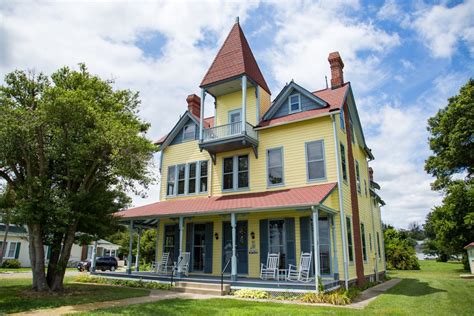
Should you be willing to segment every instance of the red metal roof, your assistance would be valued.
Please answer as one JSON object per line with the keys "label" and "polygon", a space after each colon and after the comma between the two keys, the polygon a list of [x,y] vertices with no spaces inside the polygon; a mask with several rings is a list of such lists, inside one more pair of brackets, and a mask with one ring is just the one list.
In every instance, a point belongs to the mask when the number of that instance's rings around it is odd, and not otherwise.
{"label": "red metal roof", "polygon": [[247,75],[260,86],[270,94],[271,94],[270,90],[259,68],[239,23],[235,23],[215,58],[212,64],[203,79],[200,86],[203,87],[230,78],[245,74]]}
{"label": "red metal roof", "polygon": [[197,198],[168,200],[130,209],[116,213],[116,215],[125,218],[147,217],[172,215],[201,214],[217,212],[221,212],[226,213],[237,210],[247,211],[287,207],[289,208],[294,207],[312,206],[322,202],[332,191],[335,187],[336,183],[323,184],[296,188],[254,193]]}
{"label": "red metal roof", "polygon": [[464,247],[464,249],[466,249],[474,247],[474,242],[471,242],[471,243]]}
{"label": "red metal roof", "polygon": [[344,103],[346,94],[350,86],[350,83],[345,83],[344,85],[336,89],[329,88],[313,92],[314,95],[320,98],[328,103],[328,106],[312,110],[304,111],[264,121],[261,121],[258,125],[258,127],[265,127],[273,125],[277,125],[293,121],[297,121],[303,119],[316,117],[321,115],[335,110],[339,110]]}

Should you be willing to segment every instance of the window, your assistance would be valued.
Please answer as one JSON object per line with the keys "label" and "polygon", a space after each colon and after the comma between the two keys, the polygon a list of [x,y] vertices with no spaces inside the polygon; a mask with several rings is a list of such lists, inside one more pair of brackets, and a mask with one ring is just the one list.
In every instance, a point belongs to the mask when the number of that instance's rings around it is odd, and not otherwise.
{"label": "window", "polygon": [[172,225],[165,225],[164,240],[164,247],[163,252],[167,252],[170,254],[169,257],[171,261],[178,259],[174,256],[175,236],[175,227]]}
{"label": "window", "polygon": [[377,249],[378,251],[377,256],[380,261],[381,257],[381,253],[380,240],[379,232],[376,233],[377,241]]}
{"label": "window", "polygon": [[201,161],[200,164],[200,183],[199,192],[207,192],[208,188],[208,162],[206,161]]}
{"label": "window", "polygon": [[343,144],[341,142],[340,146],[341,156],[341,163],[343,179],[347,181],[347,172],[346,161],[346,157],[345,148]]}
{"label": "window", "polygon": [[248,155],[243,155],[241,156],[236,156],[232,157],[224,158],[223,163],[223,190],[234,190],[244,188],[248,188],[249,184],[249,174],[248,159]]}
{"label": "window", "polygon": [[168,196],[175,195],[175,189],[176,171],[176,166],[170,166],[169,168],[168,166],[167,185],[167,194]]}
{"label": "window", "polygon": [[363,260],[366,261],[367,261],[367,257],[366,240],[365,231],[365,227],[363,223],[361,223],[361,234],[362,244]]}
{"label": "window", "polygon": [[367,181],[365,179],[364,181],[364,186],[365,194],[366,198],[368,195],[367,185]]}
{"label": "window", "polygon": [[196,163],[194,162],[188,164],[188,189],[187,193],[190,194],[192,194],[196,192],[196,175],[197,177]]}
{"label": "window", "polygon": [[182,164],[177,166],[178,174],[178,189],[177,193],[178,195],[182,195],[185,194],[185,183],[186,165],[184,164]]}
{"label": "window", "polygon": [[348,245],[347,243],[349,256],[349,261],[354,261],[353,246],[352,236],[352,232],[351,219],[348,217],[346,217],[346,223],[347,235],[347,239]]}
{"label": "window", "polygon": [[361,193],[361,183],[360,179],[359,164],[357,160],[355,162],[356,181],[358,194],[359,193]]}
{"label": "window", "polygon": [[370,232],[369,235],[369,247],[371,254],[373,250],[372,245],[372,237]]}
{"label": "window", "polygon": [[306,143],[306,148],[307,170],[307,174],[308,180],[319,180],[325,178],[325,172],[324,149],[324,144],[322,140],[317,141]]}
{"label": "window", "polygon": [[185,125],[183,129],[183,141],[192,140],[196,139],[195,138],[195,133],[196,129],[194,124],[188,124],[190,125]]}
{"label": "window", "polygon": [[340,126],[343,131],[345,131],[345,127],[344,114],[343,109],[341,109],[340,116]]}
{"label": "window", "polygon": [[352,143],[356,144],[355,143],[355,138],[354,129],[353,125],[352,120],[349,120],[351,132],[350,130],[350,134]]}
{"label": "window", "polygon": [[18,242],[9,242],[7,246],[6,256],[4,257],[9,258],[15,258],[15,254]]}
{"label": "window", "polygon": [[268,220],[268,230],[269,234],[268,235],[269,239],[268,244],[268,251],[271,253],[280,253],[280,257],[279,268],[286,268],[286,237],[285,220]]}
{"label": "window", "polygon": [[267,150],[267,162],[268,174],[267,183],[269,186],[283,184],[283,152],[282,148],[271,149]]}
{"label": "window", "polygon": [[290,115],[292,113],[301,111],[301,105],[300,98],[300,94],[294,94],[289,97],[289,111]]}

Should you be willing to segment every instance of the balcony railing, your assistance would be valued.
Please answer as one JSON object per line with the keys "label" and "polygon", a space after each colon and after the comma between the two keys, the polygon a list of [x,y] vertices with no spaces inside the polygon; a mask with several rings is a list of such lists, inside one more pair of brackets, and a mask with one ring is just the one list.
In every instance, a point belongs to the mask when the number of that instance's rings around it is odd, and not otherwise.
{"label": "balcony railing", "polygon": [[253,126],[246,122],[246,126],[245,133],[243,133],[242,128],[242,122],[235,122],[229,124],[218,126],[212,128],[204,129],[203,132],[203,142],[206,142],[219,140],[229,138],[236,136],[246,135],[256,140],[257,140],[257,134]]}

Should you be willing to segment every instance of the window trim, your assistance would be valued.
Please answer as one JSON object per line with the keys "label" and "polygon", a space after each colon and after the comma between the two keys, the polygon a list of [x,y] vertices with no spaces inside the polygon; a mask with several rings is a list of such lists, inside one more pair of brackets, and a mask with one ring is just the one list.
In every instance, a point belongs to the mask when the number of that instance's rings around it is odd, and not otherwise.
{"label": "window trim", "polygon": [[[187,176],[187,164],[185,163],[181,163],[183,164],[177,164],[176,167],[176,177],[177,175],[176,181],[177,183],[176,196],[182,196],[186,195],[187,189],[187,180],[186,182]],[[184,180],[183,178],[184,184],[184,191],[183,193],[179,193],[179,180],[180,182],[179,173],[179,168],[180,166],[184,166]]]}
{"label": "window trim", "polygon": [[[348,259],[350,264],[354,264],[355,260],[354,245],[353,238],[352,219],[351,217],[346,215],[346,235],[347,243]],[[347,229],[350,229],[350,236],[351,238],[349,240],[349,230]],[[349,254],[352,254],[352,260],[350,259],[351,255]]]}
{"label": "window trim", "polygon": [[[177,164],[168,166],[168,170],[166,184],[166,197],[171,197],[193,195],[197,195],[207,193],[209,189],[209,160],[198,160],[185,163]],[[185,183],[184,193],[178,195],[178,172],[179,166],[183,165],[185,166],[185,175],[184,179]],[[201,165],[203,162],[207,162],[208,168],[206,177],[207,179],[207,191],[201,191],[201,181],[203,177],[201,175]],[[195,187],[195,193],[189,193],[190,167],[194,163],[196,166]],[[168,194],[168,191],[170,171],[172,167],[174,170],[174,188],[172,194]]]}
{"label": "window trim", "polygon": [[[319,139],[321,140],[317,140],[306,142],[305,145],[305,150],[306,170],[306,178],[308,183],[317,182],[322,182],[327,180],[326,160],[325,153],[325,148],[324,139]],[[323,160],[322,158],[324,171],[324,176],[320,178],[310,179],[309,176],[310,174],[309,169],[309,165],[310,161],[308,159],[308,145],[317,142],[321,142],[322,146],[322,152]],[[313,160],[315,161],[311,161],[311,162],[320,161],[318,160]]]}
{"label": "window trim", "polygon": [[[285,185],[284,168],[284,151],[283,146],[278,146],[280,147],[268,148],[266,151],[267,156],[266,157],[266,169],[267,173],[266,177],[267,183],[267,187],[278,187],[283,186]],[[281,167],[282,179],[281,183],[272,184],[269,179],[270,174],[269,169],[270,169],[269,161],[269,157],[270,151],[274,151],[272,150],[279,150],[281,158],[281,165],[279,166],[274,166],[270,168],[273,168]]]}
{"label": "window trim", "polygon": [[[301,99],[301,94],[299,93],[296,93],[289,95],[288,99],[289,113],[290,114],[291,114],[303,111],[302,110]],[[293,97],[294,97],[297,96],[298,98],[298,109],[293,111],[291,107],[292,104],[291,99]]]}
{"label": "window trim", "polygon": [[[242,154],[238,155],[223,157],[222,160],[222,178],[221,191],[223,192],[227,192],[246,191],[250,189],[250,155],[248,154]],[[232,188],[230,189],[224,189],[224,176],[230,173],[224,173],[224,160],[231,158],[232,158]],[[240,172],[247,172],[248,176],[248,186],[246,187],[239,188],[238,185],[238,176]],[[246,156],[247,158],[247,171],[239,171],[238,168],[238,159],[239,157],[243,157]]]}
{"label": "window trim", "polygon": [[[183,126],[182,133],[182,140],[183,142],[195,140],[196,138],[196,128],[194,124],[190,123]],[[192,129],[193,133],[193,137],[191,138],[185,138],[186,133],[185,130],[189,127],[193,127]]]}
{"label": "window trim", "polygon": [[[172,165],[168,166],[167,174],[166,191],[166,196],[169,197],[176,196],[177,188],[176,173],[177,175],[176,168],[177,170],[176,165]],[[172,194],[168,194],[168,188],[170,181],[169,183],[170,169],[173,168],[174,178],[173,185],[173,189]]]}
{"label": "window trim", "polygon": [[233,123],[237,123],[242,122],[242,109],[240,108],[239,108],[232,110],[228,111],[228,124],[231,124],[231,116],[236,113],[239,113],[240,119],[239,121]]}
{"label": "window trim", "polygon": [[341,109],[340,114],[340,127],[341,129],[345,134],[346,130],[345,123],[345,118],[344,111],[345,110]]}
{"label": "window trim", "polygon": [[[5,258],[3,259],[15,259],[15,255],[18,247],[18,244],[22,242],[16,241],[7,241],[7,245],[5,253],[3,257]],[[15,246],[13,250],[13,256],[9,256],[9,252],[11,251],[12,245],[13,243]]]}
{"label": "window trim", "polygon": [[[196,162],[198,167],[197,170],[199,171],[197,175],[198,175],[197,184],[198,189],[196,192],[196,194],[207,193],[209,190],[209,161],[207,160],[201,160]],[[206,189],[205,191],[201,191],[201,185],[203,176],[202,175],[201,171],[202,163],[203,163],[205,162],[207,166],[206,179]]]}
{"label": "window trim", "polygon": [[367,263],[368,262],[367,247],[366,234],[365,230],[365,226],[363,222],[360,223],[361,231],[361,237],[362,249],[363,261]]}
{"label": "window trim", "polygon": [[[196,195],[198,191],[197,192],[198,176],[198,166],[197,161],[193,161],[186,164],[185,181],[185,194],[188,195]],[[191,165],[194,164],[195,166],[195,174],[194,179],[195,181],[194,188],[195,186],[194,191],[193,193],[189,193],[189,186],[191,177],[190,176],[190,165]]]}
{"label": "window trim", "polygon": [[360,167],[357,159],[353,159],[355,160],[355,169],[356,183],[356,187],[358,194],[362,195],[361,190],[361,186],[360,171]]}
{"label": "window trim", "polygon": [[346,149],[343,143],[341,141],[340,144],[340,149],[339,147],[341,154],[341,165],[343,181],[347,183],[347,164]]}

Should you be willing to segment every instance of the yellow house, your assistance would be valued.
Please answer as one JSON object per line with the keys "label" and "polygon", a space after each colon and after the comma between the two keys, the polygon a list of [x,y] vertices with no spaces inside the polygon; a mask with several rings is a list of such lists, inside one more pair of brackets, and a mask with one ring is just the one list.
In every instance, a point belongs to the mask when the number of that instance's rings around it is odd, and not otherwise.
{"label": "yellow house", "polygon": [[[272,100],[270,90],[259,68],[241,28],[237,20],[200,84],[201,94],[187,96],[187,110],[169,133],[157,142],[161,152],[160,168],[162,177],[160,202],[119,212],[121,220],[130,227],[130,233],[152,228],[157,230],[156,259],[156,273],[132,272],[132,256],[128,261],[127,274],[159,280],[171,277],[199,282],[216,282],[222,275],[232,287],[276,288],[286,290],[318,290],[318,279],[326,289],[355,282],[362,283],[369,279],[377,279],[384,274],[385,266],[380,210],[383,202],[374,190],[380,188],[373,180],[369,162],[374,158],[366,144],[350,83],[343,80],[343,62],[337,51],[328,55],[332,75],[330,87],[312,92],[291,81]],[[214,117],[204,117],[205,97],[214,100]],[[161,270],[163,266],[175,266],[176,274]]]}

